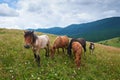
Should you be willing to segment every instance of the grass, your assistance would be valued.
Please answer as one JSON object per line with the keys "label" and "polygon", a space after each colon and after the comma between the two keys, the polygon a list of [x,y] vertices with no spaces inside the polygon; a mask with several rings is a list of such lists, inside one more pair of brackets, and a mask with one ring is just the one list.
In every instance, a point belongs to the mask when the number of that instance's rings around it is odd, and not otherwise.
{"label": "grass", "polygon": [[112,46],[120,48],[120,37],[116,37],[118,38],[115,38],[103,41],[98,42],[98,43],[106,45]]}
{"label": "grass", "polygon": [[[24,31],[19,30],[1,29],[0,30],[0,80],[119,80],[120,74],[120,48],[110,47],[111,46],[106,46],[99,44],[95,43],[96,48],[94,54],[91,55],[89,52],[88,48],[89,42],[87,44],[87,49],[86,58],[83,54],[82,56],[81,65],[80,69],[77,69],[74,62],[74,58],[70,59],[67,54],[63,54],[62,52],[59,54],[55,54],[55,58],[54,59],[48,58],[45,57],[45,51],[43,50],[42,49],[40,53],[41,59],[41,67],[38,67],[36,62],[34,61],[34,57],[31,49],[26,49],[23,47],[24,43],[24,36],[23,38]],[[50,36],[51,43],[51,45],[56,37],[57,36],[48,34],[49,38]],[[35,33],[40,35],[43,33]]]}

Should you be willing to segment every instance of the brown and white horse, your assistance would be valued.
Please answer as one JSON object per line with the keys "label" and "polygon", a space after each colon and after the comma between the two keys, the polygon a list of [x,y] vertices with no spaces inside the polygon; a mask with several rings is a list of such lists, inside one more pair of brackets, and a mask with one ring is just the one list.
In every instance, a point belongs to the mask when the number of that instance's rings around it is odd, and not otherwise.
{"label": "brown and white horse", "polygon": [[81,63],[82,50],[82,45],[78,42],[74,41],[73,43],[72,41],[72,49],[75,56],[75,61],[77,68],[79,68]]}
{"label": "brown and white horse", "polygon": [[94,48],[95,50],[95,46],[93,42],[90,42],[90,44],[89,49],[91,54],[93,54]]}
{"label": "brown and white horse", "polygon": [[46,55],[46,57],[49,56],[49,47],[50,43],[49,38],[47,35],[44,35],[38,36],[34,34],[34,31],[24,31],[24,35],[25,43],[24,47],[26,48],[30,48],[31,47],[33,51],[35,59],[38,64],[39,67],[40,65],[40,57],[39,53],[41,48],[44,48],[46,51],[45,57]]}
{"label": "brown and white horse", "polygon": [[69,42],[69,38],[66,36],[60,36],[56,37],[56,38],[54,42],[52,47],[51,48],[51,57],[53,58],[56,50],[56,48],[59,54],[59,48],[62,48],[63,54],[64,52],[65,47],[67,49]]}

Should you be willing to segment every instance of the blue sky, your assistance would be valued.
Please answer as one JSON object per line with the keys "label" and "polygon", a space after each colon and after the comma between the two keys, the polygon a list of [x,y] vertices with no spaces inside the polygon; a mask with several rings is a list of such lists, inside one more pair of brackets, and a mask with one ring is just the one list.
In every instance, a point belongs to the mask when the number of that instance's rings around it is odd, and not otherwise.
{"label": "blue sky", "polygon": [[15,4],[19,1],[17,0],[0,0],[0,4],[5,3],[9,5],[9,7],[16,8],[16,5],[13,4]]}
{"label": "blue sky", "polygon": [[59,27],[64,27],[71,24],[76,24],[85,23],[101,19],[109,17],[113,17],[120,16],[120,1],[118,0],[0,0],[0,28],[14,28],[19,29],[36,28],[42,28]]}

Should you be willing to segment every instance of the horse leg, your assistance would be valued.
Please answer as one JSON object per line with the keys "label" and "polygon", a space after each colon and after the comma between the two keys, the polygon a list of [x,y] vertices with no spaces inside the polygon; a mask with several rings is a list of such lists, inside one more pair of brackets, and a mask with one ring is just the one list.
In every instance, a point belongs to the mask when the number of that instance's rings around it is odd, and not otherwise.
{"label": "horse leg", "polygon": [[48,43],[47,48],[47,55],[49,58],[49,47],[50,47]]}
{"label": "horse leg", "polygon": [[59,53],[59,47],[57,50],[57,53]]}
{"label": "horse leg", "polygon": [[40,66],[40,57],[41,56],[37,55],[37,60],[39,68]]}
{"label": "horse leg", "polygon": [[91,50],[90,48],[90,54],[94,53],[93,52],[92,48]]}
{"label": "horse leg", "polygon": [[93,50],[93,55],[94,53],[94,48]]}
{"label": "horse leg", "polygon": [[92,49],[91,54],[93,54],[94,50],[95,49]]}
{"label": "horse leg", "polygon": [[62,48],[63,54],[64,52],[64,48]]}
{"label": "horse leg", "polygon": [[45,48],[46,53],[45,54],[46,58],[47,56],[47,48]]}
{"label": "horse leg", "polygon": [[37,59],[36,50],[34,48],[33,50],[35,61]]}
{"label": "horse leg", "polygon": [[68,47],[67,50],[68,55],[71,57],[71,54],[72,52],[70,47]]}
{"label": "horse leg", "polygon": [[46,51],[45,56],[48,57],[49,55],[48,54],[48,50],[49,49],[45,48]]}
{"label": "horse leg", "polygon": [[39,50],[38,50],[36,56],[38,65],[40,68],[40,59]]}
{"label": "horse leg", "polygon": [[91,55],[93,51],[91,48]]}

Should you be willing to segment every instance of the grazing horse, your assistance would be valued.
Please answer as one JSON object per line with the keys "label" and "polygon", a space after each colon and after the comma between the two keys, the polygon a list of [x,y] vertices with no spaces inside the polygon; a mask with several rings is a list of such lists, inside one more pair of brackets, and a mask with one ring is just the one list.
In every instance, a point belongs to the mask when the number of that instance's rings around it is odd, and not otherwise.
{"label": "grazing horse", "polygon": [[41,48],[44,48],[46,51],[46,55],[44,56],[48,57],[49,55],[49,47],[50,43],[49,38],[47,35],[44,35],[38,36],[34,34],[34,31],[25,31],[24,34],[25,43],[24,47],[27,48],[33,47],[32,48],[32,50],[34,54],[34,57],[35,59],[38,64],[39,67],[40,65],[40,57],[39,53]]}
{"label": "grazing horse", "polygon": [[85,56],[86,48],[86,40],[82,38],[72,39],[74,38],[72,38],[69,44],[67,51],[68,55],[71,56],[71,53],[72,43],[77,41],[78,42],[81,44],[84,50],[84,54]]}
{"label": "grazing horse", "polygon": [[90,44],[89,49],[91,54],[92,54],[95,48],[95,46],[93,42],[90,42]]}
{"label": "grazing horse", "polygon": [[76,41],[72,42],[72,49],[75,56],[75,62],[77,67],[79,68],[81,63],[82,50],[82,47],[80,43],[78,42],[74,42]]}
{"label": "grazing horse", "polygon": [[56,37],[56,38],[54,42],[52,47],[51,48],[51,57],[53,58],[56,50],[56,48],[59,54],[59,48],[62,48],[63,54],[64,52],[64,48],[67,48],[69,43],[69,38],[66,36],[60,36]]}

